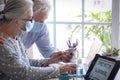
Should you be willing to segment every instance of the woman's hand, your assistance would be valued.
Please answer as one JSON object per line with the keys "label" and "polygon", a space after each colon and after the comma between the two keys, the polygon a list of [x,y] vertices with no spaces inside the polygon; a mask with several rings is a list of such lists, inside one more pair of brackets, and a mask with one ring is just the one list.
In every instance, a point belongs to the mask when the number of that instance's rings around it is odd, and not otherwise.
{"label": "woman's hand", "polygon": [[76,65],[74,64],[66,64],[68,65],[61,66],[59,67],[60,73],[69,71],[70,70],[75,70],[76,69]]}

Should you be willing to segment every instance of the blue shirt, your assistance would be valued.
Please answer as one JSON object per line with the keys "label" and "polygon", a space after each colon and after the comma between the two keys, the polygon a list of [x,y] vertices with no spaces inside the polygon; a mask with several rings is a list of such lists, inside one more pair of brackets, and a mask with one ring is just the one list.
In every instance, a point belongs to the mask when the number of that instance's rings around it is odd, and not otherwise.
{"label": "blue shirt", "polygon": [[41,54],[46,58],[50,57],[51,54],[57,51],[59,51],[54,47],[53,47],[50,41],[49,32],[46,24],[44,23],[45,24],[41,23],[35,22],[33,29],[29,32],[27,32],[29,33],[23,32],[21,36],[20,36],[24,44],[27,49],[33,45],[34,42],[37,46]]}
{"label": "blue shirt", "polygon": [[3,36],[6,40],[6,41],[0,48],[0,80],[45,80],[49,78],[57,76],[59,73],[59,68],[56,66],[47,66],[46,61],[47,63],[48,59],[38,60],[32,60],[34,59],[29,60],[26,54],[26,50],[25,50],[24,46],[19,38],[17,38],[17,40],[11,38],[4,34],[0,34],[0,35],[4,35]]}

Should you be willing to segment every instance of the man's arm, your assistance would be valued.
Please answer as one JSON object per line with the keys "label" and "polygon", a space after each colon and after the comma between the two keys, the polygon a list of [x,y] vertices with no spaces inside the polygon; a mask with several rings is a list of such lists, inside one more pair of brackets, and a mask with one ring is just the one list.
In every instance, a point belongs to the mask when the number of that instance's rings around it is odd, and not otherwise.
{"label": "man's arm", "polygon": [[50,41],[50,38],[48,29],[46,24],[44,24],[44,26],[42,27],[44,27],[38,37],[36,41],[35,42],[39,50],[43,56],[47,58],[51,56],[52,54],[53,53],[59,50],[52,46],[52,45]]}

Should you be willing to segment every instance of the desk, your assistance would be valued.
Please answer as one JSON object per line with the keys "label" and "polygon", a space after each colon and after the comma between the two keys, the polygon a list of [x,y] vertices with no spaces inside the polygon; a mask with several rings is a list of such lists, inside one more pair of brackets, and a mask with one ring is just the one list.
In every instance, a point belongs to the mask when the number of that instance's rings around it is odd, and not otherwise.
{"label": "desk", "polygon": [[[119,80],[120,78],[120,70],[119,70],[117,75],[116,76],[114,80]],[[68,80],[85,80],[80,78],[75,77]],[[48,79],[51,80],[59,80],[59,78],[51,78],[53,79]]]}
{"label": "desk", "polygon": [[[76,75],[74,73],[73,75],[69,74],[70,78],[69,80],[84,80],[84,79],[76,77]],[[85,74],[88,68],[88,65],[84,63],[83,66],[83,74]],[[48,79],[51,80],[59,80],[59,78],[51,78],[53,79]]]}
{"label": "desk", "polygon": [[[120,80],[120,70],[119,70],[114,80]],[[68,79],[67,77],[67,80],[85,80],[77,77],[73,77],[75,78],[70,78]],[[59,80],[59,78],[54,78],[52,79],[48,79],[51,80]],[[84,66],[83,69],[84,71]],[[99,59],[101,59],[100,57]],[[105,78],[104,80],[106,80]],[[98,75],[98,77],[99,77],[99,76]]]}
{"label": "desk", "polygon": [[[85,79],[77,78],[72,79],[74,78],[72,78],[68,80],[83,80]],[[48,79],[51,80],[60,80],[57,78],[51,78],[53,79]]]}
{"label": "desk", "polygon": [[[84,80],[82,76],[82,78],[76,77],[73,75],[70,76],[72,77],[68,80]],[[51,78],[53,79],[48,79],[51,80],[59,80],[59,78]]]}

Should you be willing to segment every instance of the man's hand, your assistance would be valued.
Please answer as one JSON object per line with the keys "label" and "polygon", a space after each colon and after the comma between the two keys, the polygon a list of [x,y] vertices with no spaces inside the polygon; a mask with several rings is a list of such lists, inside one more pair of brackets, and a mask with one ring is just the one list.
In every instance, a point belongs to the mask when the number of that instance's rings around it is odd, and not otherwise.
{"label": "man's hand", "polygon": [[62,53],[61,60],[61,61],[66,62],[70,62],[71,58],[72,60],[73,54],[74,49],[72,48],[70,48],[66,50]]}
{"label": "man's hand", "polygon": [[56,63],[60,61],[62,56],[63,51],[62,53],[62,51],[58,51],[58,52],[53,53],[49,60],[48,59],[48,64]]}
{"label": "man's hand", "polygon": [[71,59],[73,55],[73,53],[72,53],[74,49],[70,48],[71,49],[68,49],[64,51],[60,51],[53,53],[49,61],[50,65],[52,63],[56,63],[60,61],[66,62],[70,62]]}
{"label": "man's hand", "polygon": [[5,42],[6,41],[5,38],[4,39],[1,35],[0,37],[0,46],[2,46]]}

